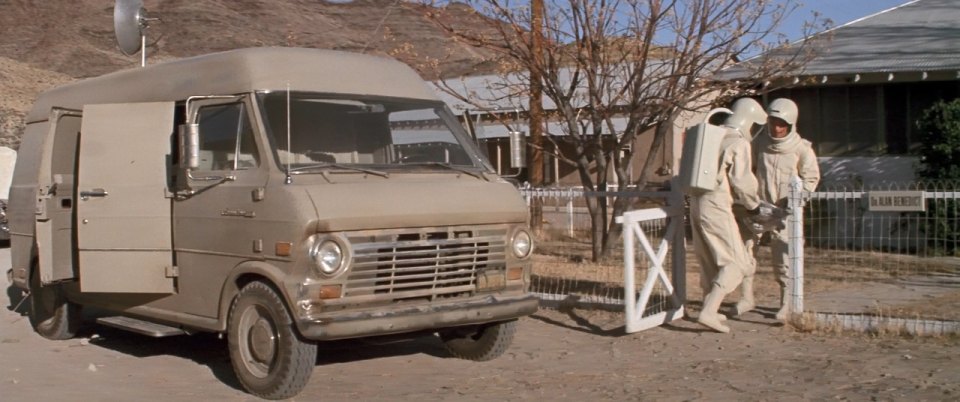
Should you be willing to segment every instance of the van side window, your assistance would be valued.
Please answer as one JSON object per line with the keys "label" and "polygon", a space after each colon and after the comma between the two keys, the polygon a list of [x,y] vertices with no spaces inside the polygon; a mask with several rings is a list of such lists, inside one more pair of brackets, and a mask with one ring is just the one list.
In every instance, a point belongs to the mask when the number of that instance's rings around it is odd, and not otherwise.
{"label": "van side window", "polygon": [[244,104],[240,102],[207,106],[199,108],[197,118],[200,130],[200,165],[198,170],[220,170],[247,169],[259,166],[259,155],[256,148],[253,131]]}

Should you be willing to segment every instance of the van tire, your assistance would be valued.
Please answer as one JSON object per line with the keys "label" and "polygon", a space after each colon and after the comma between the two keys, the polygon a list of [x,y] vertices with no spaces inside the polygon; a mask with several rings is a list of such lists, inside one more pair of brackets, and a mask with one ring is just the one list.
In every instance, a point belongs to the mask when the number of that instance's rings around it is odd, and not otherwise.
{"label": "van tire", "polygon": [[80,306],[67,300],[61,284],[56,284],[45,286],[41,284],[38,268],[36,265],[31,276],[29,296],[30,300],[29,319],[34,330],[45,338],[53,340],[64,340],[73,338],[76,334],[81,322]]}
{"label": "van tire", "polygon": [[462,359],[474,361],[489,361],[502,355],[512,343],[516,329],[517,320],[475,327],[471,330],[455,329],[444,330],[439,333],[446,349],[454,356]]}
{"label": "van tire", "polygon": [[284,302],[273,288],[262,282],[252,282],[243,287],[234,301],[228,320],[228,342],[231,361],[238,380],[247,391],[257,396],[268,399],[284,399],[297,395],[306,385],[316,364],[317,344],[304,340],[299,336]]}

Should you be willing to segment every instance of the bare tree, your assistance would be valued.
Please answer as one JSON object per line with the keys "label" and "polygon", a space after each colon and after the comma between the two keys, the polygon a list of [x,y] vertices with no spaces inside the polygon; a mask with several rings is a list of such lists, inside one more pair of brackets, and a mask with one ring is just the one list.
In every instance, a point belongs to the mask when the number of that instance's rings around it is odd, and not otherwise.
{"label": "bare tree", "polygon": [[[544,39],[539,52],[533,52],[529,3],[506,0],[468,0],[487,24],[482,30],[457,24],[443,15],[444,7],[433,9],[428,16],[457,39],[471,45],[491,49],[500,57],[494,62],[501,67],[500,96],[522,98],[530,87],[529,76],[540,76],[544,96],[554,105],[547,112],[548,120],[558,123],[563,133],[550,133],[545,139],[555,142],[558,134],[573,143],[574,153],[556,156],[576,166],[583,188],[596,192],[646,188],[657,154],[678,116],[685,111],[701,110],[720,99],[760,88],[773,77],[797,70],[811,54],[810,40],[785,53],[791,46],[775,31],[785,16],[796,8],[780,0],[549,0],[544,15]],[[614,197],[610,206],[606,197],[587,197],[587,205],[591,218],[593,260],[605,258],[619,237],[620,228],[607,217],[620,215],[630,205],[628,197]],[[736,81],[717,79],[722,70],[749,56],[760,54],[774,46],[781,48],[780,58],[756,58],[749,66],[749,72]],[[631,181],[628,169],[635,152],[648,153],[638,177]],[[446,91],[471,103],[482,104],[494,99],[479,99],[453,85],[446,85]],[[652,136],[650,149],[640,150],[635,146],[641,134]],[[615,188],[608,180],[614,173],[617,178]]]}

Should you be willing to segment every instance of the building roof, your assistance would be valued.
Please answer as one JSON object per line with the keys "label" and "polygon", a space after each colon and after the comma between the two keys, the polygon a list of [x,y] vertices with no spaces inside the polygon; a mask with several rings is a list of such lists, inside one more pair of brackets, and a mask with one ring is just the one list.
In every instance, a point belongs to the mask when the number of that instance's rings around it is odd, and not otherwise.
{"label": "building roof", "polygon": [[[525,111],[529,106],[529,95],[526,90],[528,88],[529,74],[525,71],[500,75],[496,74],[465,76],[434,81],[432,85],[436,90],[437,95],[457,114],[461,114],[465,110],[469,110],[473,113],[507,113]],[[557,107],[549,97],[543,95],[542,102],[543,108],[548,111]],[[569,75],[565,68],[561,73],[563,82],[569,82]],[[453,91],[471,101],[467,102],[458,97],[451,95],[448,91]]]}
{"label": "building roof", "polygon": [[[469,76],[432,82],[438,97],[445,102],[455,115],[462,115],[467,111],[477,120],[474,124],[475,135],[478,139],[507,138],[511,129],[527,132],[529,123],[526,113],[529,107],[528,72],[518,72],[501,75],[485,75]],[[544,124],[545,133],[552,136],[564,136],[568,134],[562,122],[547,120]],[[586,91],[579,87],[570,103],[577,107],[586,107],[588,104]],[[616,116],[610,119],[616,132],[620,133],[626,128],[627,118],[623,116]],[[559,71],[559,81],[568,85],[572,78],[572,69],[564,68]],[[482,121],[478,118],[488,114],[502,115],[507,121],[506,125],[497,121]],[[541,102],[543,109],[547,111],[556,110],[556,105],[550,97],[544,95]],[[584,132],[592,132],[593,126],[585,117],[582,122]],[[453,91],[471,101],[468,102],[446,91]],[[602,127],[603,134],[610,134],[608,127]]]}
{"label": "building roof", "polygon": [[111,103],[177,101],[199,95],[227,95],[263,90],[281,90],[308,91],[328,93],[382,96],[421,99],[438,99],[432,89],[407,65],[389,58],[330,50],[267,47],[232,50],[131,69],[83,80],[47,91],[39,97],[27,118],[28,123],[47,119],[52,107],[80,110],[86,104]]}
{"label": "building roof", "polygon": [[[517,111],[526,111],[529,106],[529,71],[509,72],[511,73],[468,76],[438,80],[432,83],[439,97],[449,105],[454,112],[459,114],[464,110],[469,110],[473,113],[509,113]],[[560,87],[569,88],[576,78],[578,84],[571,93],[570,105],[579,108],[590,106],[590,96],[583,71],[578,71],[576,66],[558,68],[555,73]],[[607,80],[608,93],[622,88],[634,73],[636,68],[635,63],[623,62],[606,65],[596,74]],[[673,64],[671,60],[652,58],[646,62],[645,76],[657,78],[645,85],[655,91],[662,84],[662,78],[671,75]],[[554,110],[558,107],[551,98],[544,93],[541,104],[545,110]],[[607,103],[613,95],[605,92],[602,96]],[[455,92],[460,97],[451,95],[448,91]],[[461,97],[469,99],[466,103]]]}
{"label": "building roof", "polygon": [[[880,73],[884,74],[908,72],[950,72],[949,77],[956,79],[960,63],[960,0],[914,0],[901,5],[851,22],[806,38],[800,42],[829,38],[826,46],[796,75],[821,76]],[[747,75],[750,64],[759,58],[753,58],[730,68],[721,75],[725,79],[737,79]],[[796,45],[786,48],[776,49],[758,57],[782,57],[795,51]]]}

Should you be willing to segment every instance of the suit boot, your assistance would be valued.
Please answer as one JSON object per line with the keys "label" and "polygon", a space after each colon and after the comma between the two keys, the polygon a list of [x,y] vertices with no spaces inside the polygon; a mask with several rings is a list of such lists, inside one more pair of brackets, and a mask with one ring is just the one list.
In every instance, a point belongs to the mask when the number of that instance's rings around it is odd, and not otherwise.
{"label": "suit boot", "polygon": [[705,298],[702,309],[698,318],[698,323],[718,332],[727,333],[731,330],[721,323],[720,315],[718,311],[725,295],[725,294],[719,287],[715,286]]}
{"label": "suit boot", "polygon": [[754,276],[748,276],[743,279],[741,286],[741,298],[737,303],[735,307],[735,312],[738,317],[754,309],[756,305],[755,302],[753,284]]}
{"label": "suit boot", "polygon": [[[723,314],[717,314],[717,318],[720,322],[724,322],[728,320],[728,319],[727,315]],[[705,301],[701,301],[701,306],[705,306]]]}
{"label": "suit boot", "polygon": [[788,289],[792,288],[791,280],[785,279],[781,285],[780,292],[781,295],[780,300],[780,307],[776,315],[776,319],[782,322],[786,322],[789,317],[790,313],[790,301],[787,296],[788,294]]}

